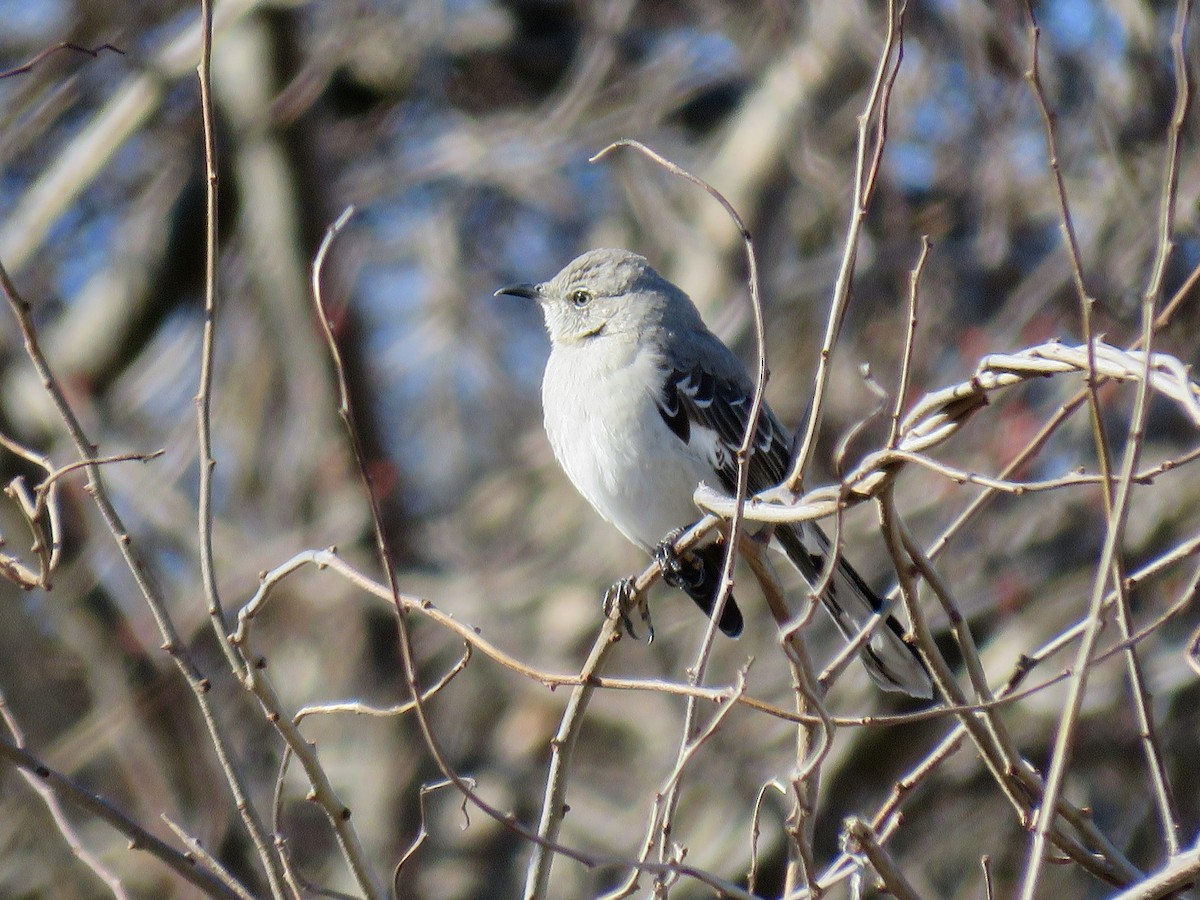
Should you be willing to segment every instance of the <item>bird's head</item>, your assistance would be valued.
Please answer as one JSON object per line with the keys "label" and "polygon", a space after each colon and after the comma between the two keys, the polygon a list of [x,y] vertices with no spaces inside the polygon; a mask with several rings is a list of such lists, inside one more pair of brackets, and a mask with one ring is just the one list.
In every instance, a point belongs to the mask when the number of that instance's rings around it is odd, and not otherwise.
{"label": "bird's head", "polygon": [[694,308],[680,290],[657,273],[642,256],[621,249],[595,249],[581,255],[569,263],[550,280],[539,284],[516,284],[501,289],[495,293],[535,299],[540,303],[551,340],[556,346],[578,344],[595,338],[620,334],[635,335],[661,324],[666,307],[682,305],[694,313]]}

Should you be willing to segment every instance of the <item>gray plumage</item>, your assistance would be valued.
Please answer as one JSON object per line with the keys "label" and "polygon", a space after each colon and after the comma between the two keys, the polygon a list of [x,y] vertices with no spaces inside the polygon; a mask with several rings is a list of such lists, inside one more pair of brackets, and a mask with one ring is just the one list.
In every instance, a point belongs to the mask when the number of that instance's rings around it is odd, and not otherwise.
{"label": "gray plumage", "polygon": [[[541,305],[552,346],[543,382],[544,425],[556,458],[577,489],[599,513],[631,541],[650,553],[672,532],[699,519],[692,497],[700,481],[733,492],[736,484],[736,449],[742,442],[754,386],[742,363],[704,324],[696,307],[683,291],[657,273],[643,257],[624,250],[598,249],[580,255],[546,283],[513,285],[497,292],[536,299]],[[933,694],[929,676],[915,651],[903,641],[900,624],[888,615],[861,654],[874,681],[884,689],[927,699]],[[792,440],[768,407],[764,405],[749,466],[750,494],[781,484],[790,469]],[[843,559],[821,600],[844,635],[854,636],[882,602]],[[777,527],[775,540],[811,586],[820,578],[831,544],[815,523]],[[690,554],[691,577],[674,581],[710,613],[718,586],[722,548],[715,545]],[[741,615],[731,597],[719,625],[729,634],[741,632]]]}

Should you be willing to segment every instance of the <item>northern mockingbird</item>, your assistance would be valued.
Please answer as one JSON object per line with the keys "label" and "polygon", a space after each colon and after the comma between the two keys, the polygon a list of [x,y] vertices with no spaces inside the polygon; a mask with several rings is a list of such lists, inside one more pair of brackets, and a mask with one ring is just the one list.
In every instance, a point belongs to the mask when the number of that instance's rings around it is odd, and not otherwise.
{"label": "northern mockingbird", "polygon": [[[579,256],[546,283],[513,285],[496,292],[539,301],[552,346],[543,381],[544,425],[555,456],[574,485],[604,519],[661,562],[665,580],[684,590],[710,615],[718,593],[724,550],[719,542],[671,558],[670,539],[701,516],[692,498],[700,481],[735,492],[737,473],[736,451],[743,439],[754,386],[740,361],[705,325],[687,294],[653,270],[645,258],[624,250],[596,249]],[[873,680],[884,689],[922,698],[932,697],[930,677],[915,650],[904,641],[901,625],[890,615],[881,622],[860,655]],[[820,598],[842,634],[851,639],[882,604],[856,571],[840,558],[833,579]],[[763,406],[747,474],[751,495],[783,483],[790,467],[792,440],[768,407]],[[819,583],[831,542],[813,522],[776,526],[774,540],[811,586]],[[729,596],[718,624],[723,632],[734,637],[743,630],[742,614]]]}

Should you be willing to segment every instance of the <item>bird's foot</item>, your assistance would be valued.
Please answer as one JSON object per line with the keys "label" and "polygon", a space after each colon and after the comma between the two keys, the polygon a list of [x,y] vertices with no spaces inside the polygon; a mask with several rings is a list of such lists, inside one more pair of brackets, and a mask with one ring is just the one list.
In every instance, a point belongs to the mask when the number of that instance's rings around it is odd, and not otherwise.
{"label": "bird's foot", "polygon": [[642,622],[647,630],[647,644],[652,643],[655,635],[647,598],[646,591],[639,592],[635,590],[635,579],[631,577],[614,583],[605,594],[603,605],[605,616],[609,618],[619,616],[622,627],[629,636],[635,640],[639,639],[632,622],[631,613],[635,607],[638,611]]}
{"label": "bird's foot", "polygon": [[696,560],[690,556],[678,553],[673,546],[675,542],[685,529],[680,528],[669,533],[656,547],[652,555],[662,574],[662,579],[669,585],[686,591],[698,589],[704,582],[705,574],[703,566]]}

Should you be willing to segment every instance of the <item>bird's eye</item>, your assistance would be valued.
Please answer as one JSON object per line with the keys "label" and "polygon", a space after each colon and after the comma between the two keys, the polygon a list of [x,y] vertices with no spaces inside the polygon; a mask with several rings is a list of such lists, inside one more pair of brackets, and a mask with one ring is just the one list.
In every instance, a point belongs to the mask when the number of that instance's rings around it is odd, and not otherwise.
{"label": "bird's eye", "polygon": [[591,292],[585,289],[576,289],[570,296],[571,303],[577,308],[582,308],[586,306],[591,302],[592,298]]}

